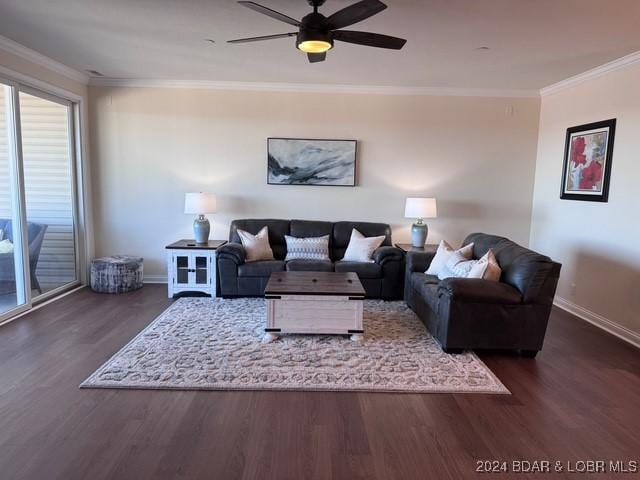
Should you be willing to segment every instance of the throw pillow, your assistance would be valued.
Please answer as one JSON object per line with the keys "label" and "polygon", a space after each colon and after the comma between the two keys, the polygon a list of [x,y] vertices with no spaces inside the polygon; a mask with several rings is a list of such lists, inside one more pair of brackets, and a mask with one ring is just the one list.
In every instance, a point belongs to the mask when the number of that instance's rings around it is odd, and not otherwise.
{"label": "throw pillow", "polygon": [[469,244],[455,251],[445,240],[441,240],[436,253],[425,273],[428,275],[434,275],[438,276],[445,266],[447,262],[454,253],[459,253],[464,259],[469,260],[472,258],[473,247],[473,243]]}
{"label": "throw pillow", "polygon": [[14,246],[9,239],[5,239],[5,240],[0,241],[0,254],[5,254],[12,253],[14,250]]}
{"label": "throw pillow", "polygon": [[264,226],[255,236],[246,231],[239,229],[237,231],[242,244],[246,252],[245,262],[250,262],[264,260],[273,260],[274,258],[273,252],[270,246],[268,236],[268,227]]}
{"label": "throw pillow", "polygon": [[374,263],[372,256],[374,252],[384,241],[386,236],[366,237],[354,228],[351,235],[349,243],[342,260],[344,261],[363,262]]}
{"label": "throw pillow", "polygon": [[494,281],[500,281],[501,270],[492,251],[490,249],[480,260],[469,260],[465,258],[460,254],[456,252],[450,257],[445,266],[437,277],[441,280],[452,277],[459,278],[476,278]]}
{"label": "throw pillow", "polygon": [[312,237],[302,238],[285,235],[285,238],[287,246],[287,254],[285,260],[286,261],[297,259],[320,260],[330,260],[329,255],[329,235],[318,237]]}
{"label": "throw pillow", "polygon": [[458,252],[454,252],[449,258],[444,266],[438,274],[438,278],[441,280],[452,277],[461,278],[466,278],[477,260],[470,260],[466,258]]}
{"label": "throw pillow", "polygon": [[470,271],[467,278],[481,278],[492,281],[499,281],[501,276],[502,271],[492,250],[489,250],[484,256],[477,261]]}

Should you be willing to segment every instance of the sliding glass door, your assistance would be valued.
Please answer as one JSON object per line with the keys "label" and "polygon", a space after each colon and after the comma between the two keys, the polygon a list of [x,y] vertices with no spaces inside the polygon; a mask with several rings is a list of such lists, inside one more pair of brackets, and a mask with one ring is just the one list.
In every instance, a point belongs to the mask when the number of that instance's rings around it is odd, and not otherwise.
{"label": "sliding glass door", "polygon": [[72,158],[73,141],[72,134],[72,105],[68,102],[21,91],[19,95],[23,164],[29,250],[29,265],[32,294],[34,298],[42,294],[59,288],[77,280],[74,202],[74,172]]}
{"label": "sliding glass door", "polygon": [[33,301],[45,299],[78,283],[78,232],[77,185],[75,167],[75,107],[72,102],[16,83],[0,83],[0,323],[14,314],[31,307]]}

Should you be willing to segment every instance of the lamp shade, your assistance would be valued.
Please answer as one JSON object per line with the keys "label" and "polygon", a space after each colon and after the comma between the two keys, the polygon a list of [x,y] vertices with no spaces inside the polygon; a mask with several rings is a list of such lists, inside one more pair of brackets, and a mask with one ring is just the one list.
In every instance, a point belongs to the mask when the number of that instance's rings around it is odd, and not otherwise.
{"label": "lamp shade", "polygon": [[436,198],[425,198],[411,197],[406,199],[405,212],[405,218],[437,218]]}
{"label": "lamp shade", "polygon": [[217,203],[215,194],[211,193],[185,193],[185,205],[184,214],[209,214],[216,213],[217,209]]}

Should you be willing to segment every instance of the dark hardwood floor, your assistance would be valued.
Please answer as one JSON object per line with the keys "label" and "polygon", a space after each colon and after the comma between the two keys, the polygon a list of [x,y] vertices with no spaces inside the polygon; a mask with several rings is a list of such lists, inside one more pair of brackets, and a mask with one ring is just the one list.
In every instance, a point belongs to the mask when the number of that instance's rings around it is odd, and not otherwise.
{"label": "dark hardwood floor", "polygon": [[[287,392],[193,392],[77,389],[82,381],[169,305],[164,285],[148,285],[136,292],[118,296],[96,294],[84,289],[0,328],[0,479],[231,479],[240,478],[263,479],[414,479],[511,478],[510,474],[475,474],[477,460],[531,461],[640,460],[640,351],[558,309],[553,312],[545,347],[536,360],[493,354],[480,355],[510,390],[513,395],[391,394]],[[613,478],[610,474],[581,475],[551,474],[551,478]],[[538,473],[516,478],[542,478]]]}

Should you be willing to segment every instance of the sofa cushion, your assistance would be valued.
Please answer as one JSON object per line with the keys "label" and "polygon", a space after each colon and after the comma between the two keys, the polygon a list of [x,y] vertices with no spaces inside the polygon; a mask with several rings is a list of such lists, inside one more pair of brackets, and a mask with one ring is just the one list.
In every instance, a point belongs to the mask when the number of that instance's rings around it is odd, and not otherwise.
{"label": "sofa cushion", "polygon": [[280,260],[266,260],[262,261],[257,261],[243,264],[238,266],[238,277],[267,277],[271,275],[271,273],[285,270],[285,262]]}
{"label": "sofa cushion", "polygon": [[439,295],[446,296],[458,302],[479,303],[511,305],[521,304],[523,298],[518,289],[506,283],[474,278],[449,278],[440,282],[438,286]]}
{"label": "sofa cushion", "polygon": [[284,236],[290,234],[290,220],[268,219],[239,219],[232,222],[230,228],[229,241],[235,243],[242,243],[236,230],[241,229],[254,235],[258,233],[263,227],[267,226],[269,235],[269,243],[276,259],[283,260],[286,254],[286,242]]}
{"label": "sofa cushion", "polygon": [[295,259],[286,262],[286,271],[306,271],[329,272],[334,272],[334,267],[333,262],[326,260],[317,260],[299,259]]}
{"label": "sofa cushion", "polygon": [[327,235],[332,236],[333,232],[333,222],[301,220],[291,220],[290,227],[290,235],[298,238],[309,237],[319,237]]}
{"label": "sofa cushion", "polygon": [[472,233],[465,238],[463,245],[468,245],[473,244],[473,258],[480,259],[491,249],[497,257],[497,254],[506,243],[514,243],[504,237],[481,233]]}
{"label": "sofa cushion", "polygon": [[355,272],[360,278],[382,278],[382,267],[376,263],[361,262],[341,261],[336,261],[334,267],[336,272]]}
{"label": "sofa cushion", "polygon": [[411,285],[415,285],[423,283],[438,284],[440,280],[436,277],[438,276],[425,274],[421,272],[412,272],[410,279]]}

